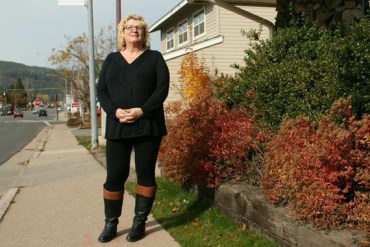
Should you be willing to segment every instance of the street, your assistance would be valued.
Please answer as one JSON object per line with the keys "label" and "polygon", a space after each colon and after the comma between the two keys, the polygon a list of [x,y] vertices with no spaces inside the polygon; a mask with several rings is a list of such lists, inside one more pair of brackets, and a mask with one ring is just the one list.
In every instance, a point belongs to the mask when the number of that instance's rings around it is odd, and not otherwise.
{"label": "street", "polygon": [[[27,144],[45,127],[49,124],[61,123],[63,121],[56,121],[56,111],[55,107],[50,109],[47,109],[48,115],[47,117],[43,116],[39,117],[38,114],[33,114],[32,111],[24,111],[24,118],[19,117],[15,118],[12,116],[0,116],[0,165],[2,164],[24,147]],[[66,114],[62,112],[58,114]]]}

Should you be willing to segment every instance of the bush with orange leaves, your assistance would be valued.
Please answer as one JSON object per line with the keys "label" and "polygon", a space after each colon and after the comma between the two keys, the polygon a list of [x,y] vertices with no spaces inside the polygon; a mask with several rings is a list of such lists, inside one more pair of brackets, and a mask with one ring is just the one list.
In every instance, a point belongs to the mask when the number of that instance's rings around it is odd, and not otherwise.
{"label": "bush with orange leaves", "polygon": [[317,127],[306,118],[302,117],[297,119],[284,121],[276,137],[267,144],[262,182],[265,193],[270,200],[277,204],[287,204],[293,207],[298,217],[308,221],[319,227],[324,228],[347,226],[364,228],[369,230],[370,220],[370,181],[370,119],[368,115],[364,115],[361,120],[355,120],[351,113],[351,101],[342,99],[332,106],[331,112],[322,116]]}

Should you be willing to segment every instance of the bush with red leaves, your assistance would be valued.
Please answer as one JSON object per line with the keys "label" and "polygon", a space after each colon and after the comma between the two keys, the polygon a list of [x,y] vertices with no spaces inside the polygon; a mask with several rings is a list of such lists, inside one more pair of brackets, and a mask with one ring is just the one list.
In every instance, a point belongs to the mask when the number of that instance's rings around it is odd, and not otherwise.
{"label": "bush with red leaves", "polygon": [[265,194],[272,202],[292,205],[299,218],[309,221],[322,228],[339,227],[345,225],[369,229],[370,217],[369,195],[370,191],[370,174],[369,170],[370,158],[369,154],[370,148],[370,116],[364,115],[361,120],[356,120],[349,114],[351,109],[350,100],[339,100],[333,107],[331,112],[321,117],[317,127],[305,118],[284,121],[277,135],[267,145],[267,151],[265,155],[265,166],[263,172],[262,182]]}
{"label": "bush with red leaves", "polygon": [[261,154],[259,142],[264,141],[264,134],[255,127],[255,121],[246,110],[240,109],[235,109],[229,110],[223,102],[214,98],[210,92],[210,87],[203,91],[181,111],[177,104],[170,105],[170,109],[180,112],[170,121],[168,134],[163,140],[160,151],[159,157],[164,173],[165,177],[178,184],[185,186],[195,184],[205,185],[209,187],[217,187],[222,183],[230,180],[243,178],[248,174],[256,184],[260,181]]}
{"label": "bush with red leaves", "polygon": [[165,177],[178,184],[183,185],[190,185],[196,182],[205,185],[206,177],[204,170],[200,164],[203,159],[209,155],[209,148],[208,143],[217,127],[214,120],[221,116],[226,114],[227,110],[224,104],[210,96],[209,90],[205,90],[199,95],[183,109],[178,112],[170,122],[168,130],[168,135],[163,139],[158,158],[162,165]]}
{"label": "bush with red leaves", "polygon": [[207,173],[207,183],[208,187],[216,187],[232,179],[240,180],[247,179],[249,184],[258,184],[260,180],[260,171],[262,164],[262,150],[265,138],[265,134],[256,127],[255,120],[245,109],[234,108],[222,116],[215,120],[216,130],[208,143],[210,151],[209,155],[204,160],[202,165]]}

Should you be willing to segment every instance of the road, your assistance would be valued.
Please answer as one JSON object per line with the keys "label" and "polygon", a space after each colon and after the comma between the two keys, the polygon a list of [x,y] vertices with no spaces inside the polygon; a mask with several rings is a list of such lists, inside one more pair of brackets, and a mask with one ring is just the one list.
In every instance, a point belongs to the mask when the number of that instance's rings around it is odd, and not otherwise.
{"label": "road", "polygon": [[[44,116],[40,117],[36,114],[32,114],[32,111],[24,111],[24,118],[16,117],[18,118],[13,118],[13,116],[0,116],[0,165],[7,161],[11,157],[20,150],[27,144],[45,127],[49,124],[54,124],[62,122],[56,120],[56,109],[48,109],[48,116],[46,117]],[[58,114],[65,114],[62,112]]]}

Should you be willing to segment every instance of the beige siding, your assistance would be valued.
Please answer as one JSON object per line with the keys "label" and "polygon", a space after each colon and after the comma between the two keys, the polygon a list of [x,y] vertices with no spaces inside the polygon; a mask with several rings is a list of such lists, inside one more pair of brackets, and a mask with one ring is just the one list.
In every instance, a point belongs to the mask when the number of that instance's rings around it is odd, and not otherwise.
{"label": "beige siding", "polygon": [[181,97],[179,89],[179,77],[178,72],[180,68],[181,60],[182,62],[182,57],[178,57],[180,58],[177,58],[166,61],[168,67],[170,72],[170,89],[169,94],[167,98],[167,101],[174,101],[180,99]]}
{"label": "beige siding", "polygon": [[[175,49],[179,48],[178,39],[178,24],[187,18],[188,22],[188,31],[189,31],[188,35],[189,43],[186,45],[192,45],[190,44],[198,43],[211,38],[217,36],[219,32],[219,14],[218,7],[213,5],[204,6],[196,5],[199,7],[194,7],[186,14],[178,14],[171,23],[172,24],[167,26],[161,30],[161,39],[160,50],[164,53],[166,53],[166,33],[170,28],[174,28],[175,36]],[[193,30],[192,32],[193,24],[192,26],[193,19],[192,15],[204,7],[206,16],[205,25],[206,34],[200,38],[193,40]]]}
{"label": "beige siding", "polygon": [[271,7],[264,6],[266,7],[258,6],[237,6],[240,8],[255,14],[265,19],[271,21],[269,22],[275,23],[276,15],[277,17],[276,7],[271,6]]}
{"label": "beige siding", "polygon": [[[251,29],[259,29],[260,25],[254,21],[217,6],[208,6],[206,9],[206,36],[196,41],[198,43],[202,41],[211,39],[220,35],[224,38],[223,43],[211,46],[198,51],[196,51],[198,57],[204,59],[212,74],[212,76],[217,68],[218,74],[233,74],[237,71],[230,66],[234,64],[244,65],[245,50],[249,48],[249,42],[246,37],[242,36],[241,30],[249,31]],[[172,101],[180,98],[180,94],[177,88],[179,87],[178,73],[183,56],[181,57],[177,57],[166,61],[170,71],[171,77],[171,87],[169,96],[167,101]],[[242,8],[266,19],[274,23],[276,15],[275,7],[270,7],[242,6]],[[263,26],[262,30],[261,39],[268,39],[270,34],[267,27]],[[165,51],[165,35],[166,30],[162,30],[162,43],[161,52]],[[192,16],[196,10],[194,10],[190,13],[188,13],[188,22],[190,26],[192,22]],[[181,21],[186,17],[182,16],[178,21]],[[190,33],[188,38],[192,39],[192,34]],[[189,42],[189,47],[195,42]],[[190,31],[192,26],[191,25],[189,29]]]}
{"label": "beige siding", "polygon": [[216,19],[218,16],[217,11],[218,13],[218,7],[214,6],[215,5],[205,6],[205,12],[206,16],[205,21],[205,25],[206,35],[197,41],[197,42],[209,39],[214,37],[218,35],[218,21],[216,21]]}
{"label": "beige siding", "polygon": [[[163,26],[161,30],[161,43],[160,48],[162,53],[166,53],[166,33],[170,28],[174,28],[175,34],[175,50],[178,46],[178,24],[187,18],[188,19],[188,23],[189,27],[191,25],[193,13],[195,13],[201,7],[197,6],[195,6],[189,5],[186,12],[180,12],[176,14],[177,15],[172,17],[171,22]],[[190,33],[188,38],[190,39],[191,37],[191,33]],[[189,30],[190,32],[190,27]]]}
{"label": "beige siding", "polygon": [[[243,61],[245,53],[244,51],[250,47],[249,45],[250,41],[246,37],[241,34],[241,30],[248,31],[252,29],[259,29],[261,24],[254,21],[222,8],[220,10],[220,32],[224,37],[224,42],[216,47],[208,48],[207,49],[216,50],[212,53],[222,62],[219,67],[220,71],[227,74],[231,74],[236,71],[228,66],[234,63],[244,65],[244,61]],[[273,22],[276,15],[275,7],[244,7],[246,6],[240,7],[250,12]],[[261,38],[265,39],[269,38],[270,34],[269,30],[266,26],[262,26]]]}

